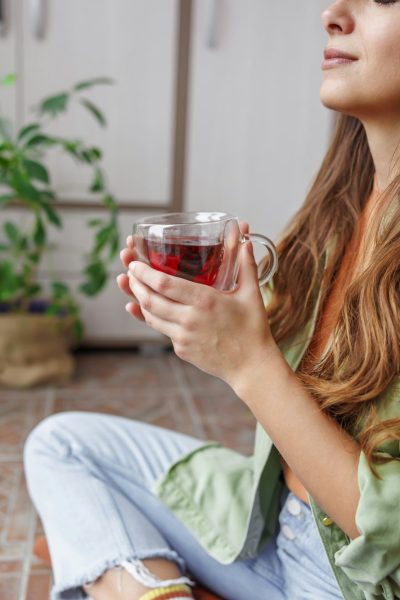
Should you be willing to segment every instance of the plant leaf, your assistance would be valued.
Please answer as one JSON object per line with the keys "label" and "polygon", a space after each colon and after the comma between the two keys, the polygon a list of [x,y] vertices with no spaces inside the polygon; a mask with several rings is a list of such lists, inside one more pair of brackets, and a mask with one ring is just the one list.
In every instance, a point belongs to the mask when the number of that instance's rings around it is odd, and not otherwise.
{"label": "plant leaf", "polygon": [[9,221],[5,223],[4,224],[3,228],[5,233],[5,234],[10,241],[15,244],[17,243],[20,237],[20,232],[16,225]]}
{"label": "plant leaf", "polygon": [[25,289],[24,294],[25,298],[31,298],[39,294],[42,290],[42,286],[39,284],[35,284],[28,285]]}
{"label": "plant leaf", "polygon": [[1,80],[1,84],[7,87],[9,87],[15,84],[17,80],[17,78],[16,74],[12,73],[8,73],[10,74],[6,74]]}
{"label": "plant leaf", "polygon": [[79,286],[80,291],[86,295],[93,296],[97,294],[104,286],[107,280],[107,273],[104,265],[100,260],[95,261],[86,266],[84,272],[87,276],[87,280]]}
{"label": "plant leaf", "polygon": [[26,143],[24,144],[24,148],[30,148],[41,145],[48,146],[52,146],[59,143],[59,142],[60,141],[55,138],[42,134],[38,134],[28,139]]}
{"label": "plant leaf", "polygon": [[101,219],[92,219],[88,221],[88,226],[92,227],[96,227],[104,224],[104,221]]}
{"label": "plant leaf", "polygon": [[28,239],[27,237],[22,235],[19,240],[18,247],[21,252],[25,252],[28,248]]}
{"label": "plant leaf", "polygon": [[19,133],[17,138],[18,142],[22,141],[25,137],[29,136],[31,133],[38,132],[40,129],[41,125],[38,123],[32,123],[22,128]]}
{"label": "plant leaf", "polygon": [[70,294],[70,292],[69,288],[65,283],[57,281],[53,281],[51,285],[52,285],[52,288],[53,294],[56,299],[59,299],[66,296]]}
{"label": "plant leaf", "polygon": [[10,184],[14,189],[17,193],[16,195],[22,199],[30,201],[37,203],[41,203],[41,195],[40,191],[35,188],[30,182],[28,178],[23,175],[20,171],[17,170],[12,173],[11,178]]}
{"label": "plant leaf", "polygon": [[36,252],[32,252],[28,254],[27,257],[29,260],[30,261],[35,264],[38,264],[41,257],[40,253]]}
{"label": "plant leaf", "polygon": [[23,164],[28,174],[31,178],[48,184],[50,181],[49,174],[46,168],[40,163],[28,159],[24,159]]}
{"label": "plant leaf", "polygon": [[81,100],[80,98],[80,103],[87,108],[97,121],[102,127],[106,127],[106,120],[103,114],[99,108],[94,104],[86,98],[82,98]]}
{"label": "plant leaf", "polygon": [[80,154],[78,151],[79,148],[81,144],[82,143],[78,140],[68,140],[63,142],[63,146],[64,150],[75,157],[80,159]]}
{"label": "plant leaf", "polygon": [[79,290],[84,294],[91,297],[96,295],[102,288],[103,287],[103,283],[99,283],[94,281],[87,281],[89,282],[85,282],[79,286]]}
{"label": "plant leaf", "polygon": [[10,261],[2,261],[0,264],[0,279],[1,283],[0,290],[0,300],[7,301],[11,299],[15,294],[18,290],[20,286],[20,278],[17,274],[14,269],[13,263]]}
{"label": "plant leaf", "polygon": [[78,344],[82,341],[84,333],[84,326],[82,321],[78,318],[76,318],[74,325],[74,329],[75,339]]}
{"label": "plant leaf", "polygon": [[69,97],[69,92],[63,92],[56,95],[48,97],[41,101],[39,105],[39,114],[45,114],[47,113],[53,116],[57,116],[57,115],[66,111],[68,103]]}
{"label": "plant leaf", "polygon": [[33,235],[33,238],[36,246],[41,247],[45,246],[46,238],[46,232],[42,221],[39,216],[38,218],[37,216],[35,223],[35,227]]}
{"label": "plant leaf", "polygon": [[104,190],[104,181],[102,172],[100,169],[96,169],[94,178],[90,187],[90,191],[93,192],[99,192]]}
{"label": "plant leaf", "polygon": [[104,227],[96,234],[96,241],[95,250],[93,250],[97,253],[106,245],[110,237],[110,236],[113,232],[113,225],[108,225]]}
{"label": "plant leaf", "polygon": [[103,276],[104,272],[104,266],[101,260],[95,260],[87,265],[84,270],[84,273],[90,277],[94,277],[94,278]]}
{"label": "plant leaf", "polygon": [[58,227],[62,227],[62,221],[60,217],[57,213],[52,206],[47,203],[46,203],[42,205],[42,207],[45,212],[48,219],[51,223]]}
{"label": "plant leaf", "polygon": [[92,164],[96,162],[101,159],[102,155],[101,150],[95,147],[91,147],[91,148],[84,149],[81,153],[83,158],[90,164]]}
{"label": "plant leaf", "polygon": [[48,202],[49,200],[51,201],[55,200],[55,194],[52,190],[48,189],[44,190],[41,190],[41,194]]}
{"label": "plant leaf", "polygon": [[108,194],[103,197],[103,202],[105,206],[113,211],[117,209],[117,204],[114,198],[111,194]]}
{"label": "plant leaf", "polygon": [[118,230],[115,224],[113,234],[111,238],[111,243],[109,255],[109,260],[112,260],[117,254],[119,247],[119,239]]}
{"label": "plant leaf", "polygon": [[48,315],[58,315],[60,311],[60,306],[56,304],[52,303],[47,306],[45,314]]}
{"label": "plant leaf", "polygon": [[4,153],[7,153],[7,160],[14,154],[15,148],[13,143],[8,140],[5,140],[0,143],[0,152],[3,153],[2,157],[4,160]]}
{"label": "plant leaf", "polygon": [[80,82],[75,85],[73,89],[76,91],[80,91],[86,89],[88,89],[96,85],[103,84],[111,84],[115,83],[113,79],[106,77],[99,77],[89,80]]}

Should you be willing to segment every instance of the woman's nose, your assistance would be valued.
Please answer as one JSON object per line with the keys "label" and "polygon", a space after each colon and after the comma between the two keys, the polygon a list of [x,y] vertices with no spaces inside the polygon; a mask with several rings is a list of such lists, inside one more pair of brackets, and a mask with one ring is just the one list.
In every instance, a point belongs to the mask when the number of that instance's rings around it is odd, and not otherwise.
{"label": "woman's nose", "polygon": [[338,33],[346,34],[351,33],[354,28],[354,21],[349,4],[349,0],[335,0],[322,14],[322,20],[325,30],[330,34],[340,34]]}

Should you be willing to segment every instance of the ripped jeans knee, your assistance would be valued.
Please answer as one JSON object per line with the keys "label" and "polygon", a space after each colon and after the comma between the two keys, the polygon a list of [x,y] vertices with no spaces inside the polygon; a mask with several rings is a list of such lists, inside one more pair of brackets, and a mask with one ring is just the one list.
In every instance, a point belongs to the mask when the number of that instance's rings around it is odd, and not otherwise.
{"label": "ripped jeans knee", "polygon": [[[119,573],[117,585],[119,592],[123,592],[123,575],[124,571],[128,572],[133,578],[144,586],[152,589],[184,584],[190,586],[194,586],[196,583],[186,576],[181,576],[177,578],[169,579],[162,579],[158,576],[150,571],[140,559],[134,558],[129,558],[129,559],[121,561],[119,565],[115,565],[117,569],[119,566]],[[96,583],[97,579],[95,581],[89,582],[84,585],[84,589],[90,590],[90,587]],[[153,556],[149,558],[160,558],[168,560],[174,560],[169,556]]]}

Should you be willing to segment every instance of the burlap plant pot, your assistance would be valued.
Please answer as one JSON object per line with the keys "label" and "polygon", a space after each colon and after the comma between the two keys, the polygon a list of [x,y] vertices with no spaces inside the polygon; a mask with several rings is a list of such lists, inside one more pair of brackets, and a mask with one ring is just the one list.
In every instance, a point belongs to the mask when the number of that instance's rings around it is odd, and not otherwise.
{"label": "burlap plant pot", "polygon": [[74,373],[75,361],[70,352],[74,340],[73,327],[74,321],[72,317],[63,317],[47,315],[4,313],[0,315],[0,385],[15,388],[26,388],[47,383],[66,383]]}

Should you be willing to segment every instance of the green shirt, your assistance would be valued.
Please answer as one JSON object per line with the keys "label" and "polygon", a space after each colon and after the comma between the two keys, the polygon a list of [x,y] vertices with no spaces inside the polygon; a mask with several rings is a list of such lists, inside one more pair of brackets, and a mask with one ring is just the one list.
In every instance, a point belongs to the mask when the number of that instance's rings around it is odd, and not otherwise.
{"label": "green shirt", "polygon": [[[155,493],[185,525],[209,554],[222,564],[228,564],[236,560],[255,557],[274,532],[278,522],[280,496],[283,483],[281,475],[282,469],[279,453],[264,429],[258,423],[253,454],[247,457],[216,442],[206,443],[171,466],[155,485]],[[399,460],[375,466],[382,479],[376,478],[370,470],[365,455],[361,453],[358,468],[360,499],[356,514],[356,524],[361,536],[352,540],[322,511],[309,494],[309,500],[315,522],[337,581],[345,600],[400,599],[400,461],[400,445],[398,440],[387,443],[379,449],[384,454],[394,456]],[[291,368],[296,370],[314,332],[320,296],[318,292],[312,316],[305,328],[289,341],[281,345],[281,350]],[[400,417],[400,377],[396,377],[389,387],[381,396],[378,408],[381,418]],[[270,296],[268,290],[263,290],[264,302],[268,302]],[[327,254],[321,262],[322,272],[327,263]]]}

